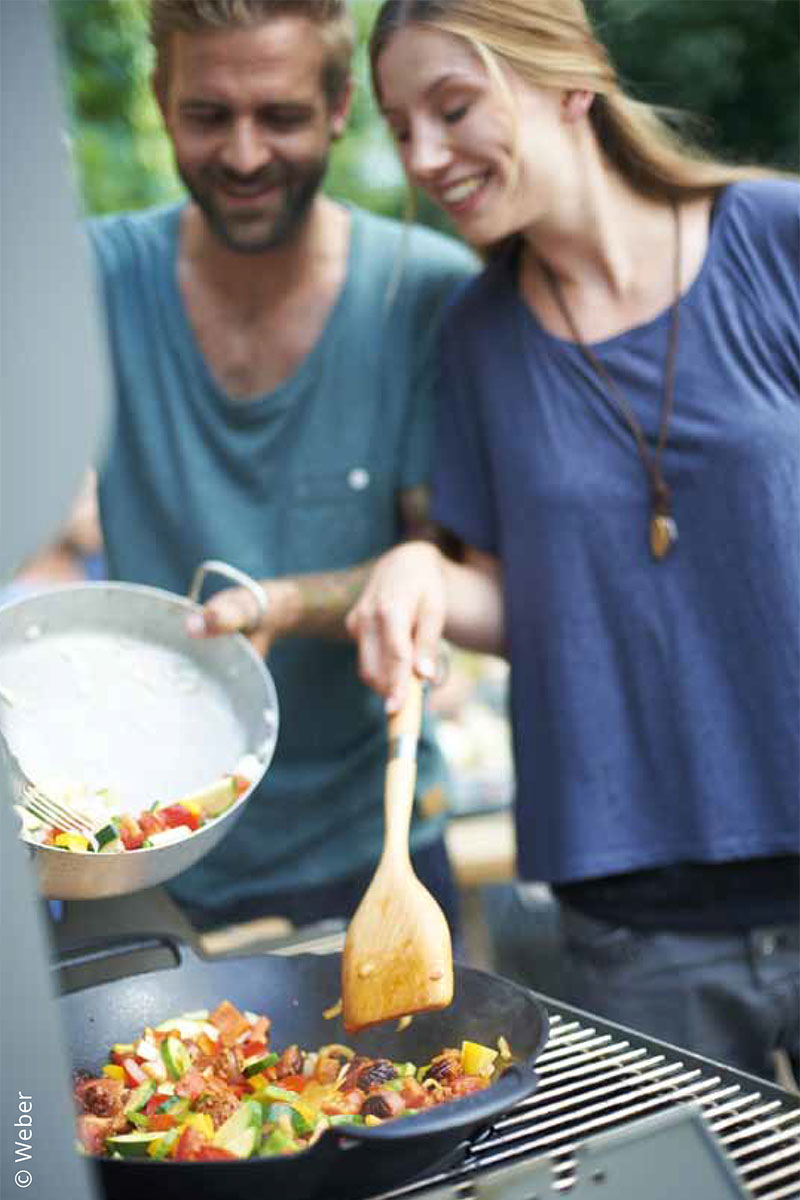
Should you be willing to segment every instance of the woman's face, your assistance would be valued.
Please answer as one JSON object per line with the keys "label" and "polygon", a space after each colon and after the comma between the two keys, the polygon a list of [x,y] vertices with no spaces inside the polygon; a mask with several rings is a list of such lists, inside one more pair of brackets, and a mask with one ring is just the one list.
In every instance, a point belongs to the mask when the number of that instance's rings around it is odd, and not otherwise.
{"label": "woman's face", "polygon": [[460,38],[422,26],[408,26],[394,35],[378,59],[377,70],[382,106],[408,177],[447,213],[464,238],[478,246],[488,245],[529,226],[552,203],[564,135],[560,112],[560,93],[527,85],[509,70],[504,71],[509,89],[501,89],[476,53]]}

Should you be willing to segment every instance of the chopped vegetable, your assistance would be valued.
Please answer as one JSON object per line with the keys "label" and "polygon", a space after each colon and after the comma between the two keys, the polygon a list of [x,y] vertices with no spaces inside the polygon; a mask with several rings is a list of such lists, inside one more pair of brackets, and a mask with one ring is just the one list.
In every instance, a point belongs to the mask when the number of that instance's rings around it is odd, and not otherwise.
{"label": "chopped vegetable", "polygon": [[492,1074],[495,1060],[498,1056],[498,1051],[471,1041],[462,1041],[461,1060],[464,1073],[468,1075],[476,1075],[480,1077],[487,1077]]}
{"label": "chopped vegetable", "polygon": [[407,1116],[489,1087],[500,1051],[473,1041],[464,1041],[460,1050],[446,1048],[423,1065],[362,1056],[347,1046],[334,1043],[309,1052],[292,1043],[279,1053],[270,1048],[270,1020],[223,1000],[210,1014],[206,1009],[171,1017],[131,1042],[115,1044],[97,1079],[81,1074],[75,1085],[79,1140],[88,1153],[166,1161],[206,1161],[296,1154],[314,1143],[329,1128],[351,1125],[377,1126],[396,1117]]}
{"label": "chopped vegetable", "polygon": [[161,1046],[161,1054],[170,1077],[174,1080],[180,1079],[191,1067],[191,1059],[187,1048],[179,1038],[174,1036],[168,1036]]}
{"label": "chopped vegetable", "polygon": [[[22,836],[38,845],[44,845],[74,853],[110,853],[158,847],[190,835],[224,813],[252,786],[252,780],[245,774],[236,773],[225,776],[208,787],[166,805],[158,801],[137,815],[111,813],[112,798],[105,789],[88,795],[86,787],[62,789],[64,802],[71,802],[97,820],[96,832],[89,837],[32,820],[23,808],[18,809],[23,822]],[[242,760],[241,769],[253,773],[253,766]]]}
{"label": "chopped vegetable", "polygon": [[88,851],[90,847],[89,839],[76,833],[63,832],[56,835],[53,842],[56,847],[74,852],[79,851]]}

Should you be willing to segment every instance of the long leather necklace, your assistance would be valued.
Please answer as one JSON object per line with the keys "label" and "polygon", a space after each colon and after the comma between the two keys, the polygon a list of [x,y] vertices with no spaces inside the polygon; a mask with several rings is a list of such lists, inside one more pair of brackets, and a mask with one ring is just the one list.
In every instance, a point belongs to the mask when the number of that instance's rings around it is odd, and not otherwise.
{"label": "long leather necklace", "polygon": [[650,483],[651,493],[651,513],[649,536],[651,552],[657,561],[662,561],[672,548],[679,535],[672,511],[671,491],[662,472],[662,456],[667,443],[669,424],[673,406],[675,367],[678,342],[678,326],[682,254],[682,236],[679,206],[673,205],[675,223],[674,295],[665,366],[663,400],[659,432],[655,449],[650,452],[641,426],[621,392],[605,367],[582,338],[564,298],[559,282],[549,265],[539,258],[540,266],[573,339],[586,359],[605,385],[607,392],[600,389],[603,398],[622,415],[633,435]]}

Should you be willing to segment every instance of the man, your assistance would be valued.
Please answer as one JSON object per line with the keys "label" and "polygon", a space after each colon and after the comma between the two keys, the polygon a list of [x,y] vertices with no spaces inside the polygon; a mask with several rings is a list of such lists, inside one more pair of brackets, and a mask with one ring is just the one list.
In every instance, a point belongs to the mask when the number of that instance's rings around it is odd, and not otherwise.
{"label": "man", "polygon": [[[385,722],[381,701],[359,682],[343,621],[365,575],[364,562],[424,526],[432,375],[438,314],[452,287],[474,268],[468,252],[438,234],[404,227],[333,202],[320,193],[331,142],[343,133],[350,101],[351,24],[341,0],[152,0],[151,33],[156,52],[155,90],[189,200],[180,206],[92,221],[90,231],[100,269],[116,380],[116,421],[98,487],[109,575],[185,593],[199,561],[223,558],[263,582],[268,614],[254,633],[250,594],[229,588],[209,603],[194,635],[246,629],[269,658],[281,705],[280,741],[271,769],[231,834],[202,863],[173,882],[171,891],[200,929],[272,913],[302,922],[353,912],[375,866],[381,839]],[[428,729],[420,744],[418,802],[411,838],[417,871],[454,919],[453,887],[442,836],[443,766]]]}

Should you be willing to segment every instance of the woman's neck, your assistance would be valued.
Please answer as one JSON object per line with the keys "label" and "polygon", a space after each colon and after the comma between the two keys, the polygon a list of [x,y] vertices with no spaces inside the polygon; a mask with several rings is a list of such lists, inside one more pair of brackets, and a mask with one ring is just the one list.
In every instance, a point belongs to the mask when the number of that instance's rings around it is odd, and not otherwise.
{"label": "woman's neck", "polygon": [[[523,231],[523,246],[518,283],[521,295],[541,324],[553,334],[569,339],[572,335],[555,301],[546,273],[549,268],[584,340],[597,342],[649,321],[668,308],[675,298],[676,213],[670,200],[657,201],[641,196],[599,156],[594,160],[584,155],[572,186],[565,180],[551,211],[545,211]],[[711,200],[706,198],[681,204],[677,215],[681,225],[680,286],[684,293],[700,272],[708,246]]]}
{"label": "woman's neck", "polygon": [[653,281],[663,277],[663,262],[672,260],[675,233],[672,206],[668,201],[651,200],[639,194],[619,175],[610,169],[598,150],[595,154],[583,155],[572,183],[560,188],[553,207],[522,232],[528,255],[545,263],[567,292],[587,288],[593,292],[605,293],[610,301],[624,301],[649,290]]}

